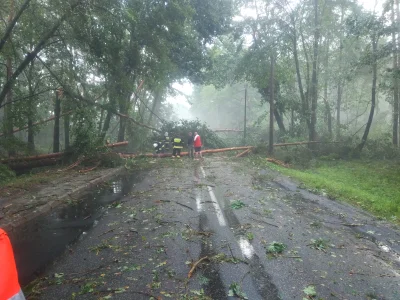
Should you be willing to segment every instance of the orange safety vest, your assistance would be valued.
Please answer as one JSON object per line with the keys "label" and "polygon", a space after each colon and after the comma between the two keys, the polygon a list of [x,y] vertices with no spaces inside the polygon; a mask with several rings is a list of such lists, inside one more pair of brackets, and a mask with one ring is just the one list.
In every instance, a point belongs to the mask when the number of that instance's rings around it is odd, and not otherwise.
{"label": "orange safety vest", "polygon": [[15,263],[12,247],[9,238],[7,234],[4,230],[0,228],[0,300],[25,300],[25,298],[19,284],[18,279],[18,275]]}

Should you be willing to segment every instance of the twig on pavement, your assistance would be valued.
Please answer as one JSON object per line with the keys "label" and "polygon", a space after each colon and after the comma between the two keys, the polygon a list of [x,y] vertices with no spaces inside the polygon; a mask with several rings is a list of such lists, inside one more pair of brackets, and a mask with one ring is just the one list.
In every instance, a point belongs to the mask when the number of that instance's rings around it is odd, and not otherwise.
{"label": "twig on pavement", "polygon": [[198,265],[203,261],[205,260],[209,260],[208,256],[206,256],[202,258],[201,259],[194,263],[188,274],[188,278],[190,279],[192,277],[193,273]]}
{"label": "twig on pavement", "polygon": [[252,218],[251,217],[252,220],[263,223],[268,225],[273,226],[277,228],[279,228],[279,226],[274,224],[269,223],[265,221]]}

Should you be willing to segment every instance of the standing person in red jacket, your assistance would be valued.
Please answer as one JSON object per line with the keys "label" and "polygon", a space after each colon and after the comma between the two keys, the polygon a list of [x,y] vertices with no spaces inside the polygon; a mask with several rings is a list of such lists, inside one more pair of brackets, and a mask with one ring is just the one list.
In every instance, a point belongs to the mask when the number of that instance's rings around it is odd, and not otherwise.
{"label": "standing person in red jacket", "polygon": [[199,157],[202,158],[201,150],[202,144],[201,138],[199,134],[196,132],[194,132],[194,143],[195,155],[195,159],[199,160]]}
{"label": "standing person in red jacket", "polygon": [[7,234],[4,230],[0,228],[0,300],[25,300],[25,298],[19,284],[17,271],[15,263],[14,258],[12,247],[9,239]]}

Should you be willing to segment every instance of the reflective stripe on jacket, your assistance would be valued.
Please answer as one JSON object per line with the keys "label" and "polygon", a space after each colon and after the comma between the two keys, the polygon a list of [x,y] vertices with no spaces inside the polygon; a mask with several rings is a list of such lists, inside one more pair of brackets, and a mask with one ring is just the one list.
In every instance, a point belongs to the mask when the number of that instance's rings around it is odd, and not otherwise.
{"label": "reflective stripe on jacket", "polygon": [[179,138],[174,138],[173,143],[173,148],[176,149],[182,149],[183,147],[182,140]]}
{"label": "reflective stripe on jacket", "polygon": [[24,300],[25,298],[21,290],[18,280],[18,275],[15,263],[12,247],[8,236],[6,232],[2,229],[0,229],[0,300]]}

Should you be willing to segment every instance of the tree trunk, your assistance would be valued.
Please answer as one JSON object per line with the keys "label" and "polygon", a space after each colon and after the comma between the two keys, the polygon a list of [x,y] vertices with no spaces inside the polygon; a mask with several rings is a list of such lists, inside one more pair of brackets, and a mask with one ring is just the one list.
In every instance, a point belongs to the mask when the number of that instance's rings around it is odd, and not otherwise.
{"label": "tree trunk", "polygon": [[64,115],[64,135],[65,143],[64,148],[67,149],[69,148],[70,144],[70,115],[68,114],[66,115]]}
{"label": "tree trunk", "polygon": [[[3,36],[0,40],[0,52],[6,43],[9,38],[11,38],[12,34],[12,31],[18,20],[26,8],[28,7],[29,3],[32,0],[26,0],[21,7],[17,13],[15,17],[14,16],[10,18],[9,17],[9,21],[7,27]],[[14,0],[12,0],[11,3],[12,8],[11,12],[15,11],[14,10]]]}
{"label": "tree trunk", "polygon": [[270,60],[271,60],[270,77],[270,106],[270,114],[269,135],[269,140],[268,151],[269,155],[272,155],[274,151],[274,110],[275,112],[274,103],[274,99],[275,97],[274,92],[275,88],[274,67],[274,57],[272,54]]}
{"label": "tree trunk", "polygon": [[[125,140],[126,120],[127,119],[121,118],[120,118],[118,136],[117,142],[121,142]],[[125,114],[123,115],[128,115],[128,110],[129,96],[127,100],[126,98],[126,102],[120,103],[120,113]],[[121,101],[123,101],[122,99]]]}
{"label": "tree trunk", "polygon": [[325,109],[326,107],[325,113],[328,130],[329,138],[332,138],[332,118],[330,105],[328,99],[328,89],[329,69],[329,43],[330,45],[329,38],[326,43],[326,49],[325,64],[324,93],[324,97]]}
{"label": "tree trunk", "polygon": [[294,17],[292,14],[291,18],[293,26],[293,36],[292,40],[293,46],[293,53],[295,64],[297,79],[300,96],[301,100],[302,108],[302,114],[301,114],[306,121],[307,128],[310,130],[309,113],[309,109],[308,100],[305,95],[301,75],[299,62],[297,44],[297,32],[295,26],[295,22]]}
{"label": "tree trunk", "polygon": [[274,104],[274,116],[278,125],[279,129],[282,134],[285,134],[286,132],[286,131],[283,120],[282,116],[279,112],[277,108],[276,108]]}
{"label": "tree trunk", "polygon": [[341,109],[342,93],[341,80],[339,79],[337,90],[337,94],[336,113],[336,137],[339,141],[341,134],[341,128],[340,130],[341,122]]}
{"label": "tree trunk", "polygon": [[291,112],[291,122],[290,131],[291,137],[294,137],[294,110],[292,107]]}
{"label": "tree trunk", "polygon": [[104,115],[104,111],[105,110],[101,109],[100,116],[100,118],[98,126],[98,131],[99,135],[101,135],[103,122]]}
{"label": "tree trunk", "polygon": [[34,137],[33,122],[31,114],[29,114],[28,117],[28,136],[27,140],[28,144],[28,152],[33,153],[35,149]]}
{"label": "tree trunk", "polygon": [[[393,107],[393,132],[392,141],[395,146],[399,146],[399,135],[398,131],[399,127],[399,99],[398,68],[398,48],[396,36],[397,31],[393,30],[392,34],[393,50]],[[393,28],[396,28],[395,17],[395,0],[392,1],[392,6],[391,19]]]}
{"label": "tree trunk", "polygon": [[377,72],[377,54],[378,42],[378,38],[375,34],[372,38],[372,46],[373,54],[372,52],[373,61],[373,65],[372,63],[373,69],[372,87],[371,96],[371,105],[369,117],[366,126],[364,133],[361,140],[361,143],[357,146],[356,151],[358,155],[362,153],[363,147],[364,147],[367,140],[372,123],[374,115],[375,108],[376,102],[376,94]]}
{"label": "tree trunk", "polygon": [[[319,35],[319,30],[318,7],[318,0],[314,0],[314,34],[313,55],[313,59],[312,82],[312,92],[311,109],[310,128],[309,137],[309,141],[315,141],[317,137],[316,129],[317,115],[316,116],[317,110],[318,88],[318,79],[317,75],[318,63],[318,57]],[[309,144],[312,145],[314,144]]]}
{"label": "tree trunk", "polygon": [[339,51],[339,62],[338,69],[339,67],[338,78],[337,92],[336,111],[336,139],[339,140],[341,135],[341,113],[342,91],[343,89],[342,84],[342,80],[341,75],[342,69],[343,47],[343,27],[344,13],[344,9],[342,5],[341,10],[341,30],[340,34]]}
{"label": "tree trunk", "polygon": [[[12,90],[9,90],[6,96],[6,102],[7,104],[4,109],[4,118],[5,122],[4,133],[7,139],[11,139],[13,136],[13,105],[12,100],[13,102],[13,97]],[[10,31],[9,38],[9,50],[6,59],[6,67],[7,81],[11,79],[12,75],[12,67],[13,69],[11,53],[12,43],[12,34]],[[8,18],[7,22],[10,26],[14,18],[14,7],[15,5],[14,0],[10,0],[10,12]],[[9,156],[13,156],[15,153],[10,147],[8,152]]]}
{"label": "tree trunk", "polygon": [[54,112],[55,118],[54,130],[53,137],[53,153],[61,152],[60,151],[60,122],[61,106],[60,95],[58,90],[56,90],[56,95]]}
{"label": "tree trunk", "polygon": [[[35,145],[34,144],[34,130],[33,128],[35,125],[33,121],[36,113],[35,100],[35,94],[34,96],[35,91],[33,85],[32,86],[33,70],[34,66],[32,61],[31,67],[30,65],[28,76],[27,77],[29,94],[28,103],[28,109],[27,114],[28,124],[27,129],[28,127],[28,136],[27,140],[28,144],[28,151],[30,152],[34,152]],[[22,128],[19,129],[22,130]]]}
{"label": "tree trunk", "polygon": [[112,113],[111,111],[107,111],[107,113],[103,126],[100,138],[102,139],[100,140],[104,140],[106,136],[107,132],[109,129],[111,121]]}

